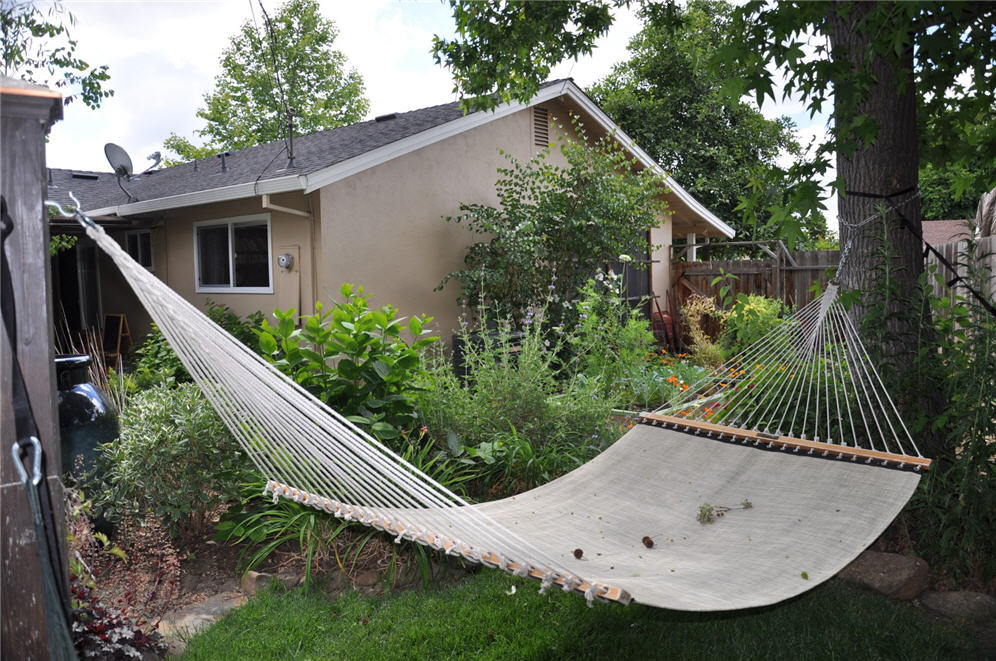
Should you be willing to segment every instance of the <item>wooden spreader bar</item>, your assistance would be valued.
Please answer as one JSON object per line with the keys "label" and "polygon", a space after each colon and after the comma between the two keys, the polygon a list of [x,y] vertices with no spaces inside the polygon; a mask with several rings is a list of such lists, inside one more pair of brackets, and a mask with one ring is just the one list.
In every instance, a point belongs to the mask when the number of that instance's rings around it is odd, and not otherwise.
{"label": "wooden spreader bar", "polygon": [[911,466],[918,470],[929,470],[933,461],[927,458],[866,449],[858,447],[846,446],[817,441],[813,441],[740,429],[723,425],[661,414],[644,412],[640,414],[641,421],[649,424],[666,425],[715,434],[753,442],[771,447],[783,447],[842,458],[865,459],[876,460],[897,465],[901,467]]}
{"label": "wooden spreader bar", "polygon": [[[327,512],[340,517],[347,511],[351,512],[353,519],[363,524],[380,529],[390,534],[406,536],[406,528],[398,522],[379,515],[366,516],[363,512],[374,508],[348,506],[270,479],[265,494],[274,494]],[[426,532],[414,536],[408,535],[409,539],[421,544],[457,554],[474,563],[482,563],[490,567],[502,569],[513,575],[520,569],[520,564],[509,560],[502,567],[500,556],[482,548],[480,558],[470,547],[457,548],[457,542],[451,538]],[[632,596],[620,587],[599,583],[594,583],[596,599],[617,602],[627,606],[632,600]],[[533,566],[528,572],[527,576],[541,582],[549,572]],[[592,585],[578,577],[579,583],[573,587],[573,591],[583,595]],[[562,588],[565,583],[565,577],[556,575],[551,583]],[[359,515],[351,510],[359,510]]]}

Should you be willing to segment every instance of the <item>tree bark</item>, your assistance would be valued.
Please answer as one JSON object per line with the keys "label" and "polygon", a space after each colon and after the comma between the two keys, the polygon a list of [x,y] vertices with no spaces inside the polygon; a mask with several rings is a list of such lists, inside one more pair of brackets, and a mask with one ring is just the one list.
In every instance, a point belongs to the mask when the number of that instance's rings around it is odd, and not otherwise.
{"label": "tree bark", "polygon": [[[924,268],[921,243],[917,237],[921,226],[920,200],[909,191],[918,185],[918,144],[912,50],[868,58],[875,36],[862,29],[864,20],[875,8],[876,3],[858,3],[834,4],[830,22],[830,37],[834,61],[846,60],[854,71],[864,68],[874,79],[855,109],[845,109],[838,96],[834,119],[838,129],[855,117],[865,115],[878,126],[878,134],[870,144],[859,143],[852,152],[837,151],[837,172],[844,182],[844,192],[839,196],[838,211],[842,251],[847,251],[840,277],[843,288],[861,291],[867,300],[852,309],[856,321],[869,314],[877,315],[875,332],[864,334],[869,350],[902,373],[911,363],[919,320],[907,307],[914,298],[918,279]],[[862,225],[855,226],[876,214],[884,206],[889,207],[905,201],[899,208]],[[908,191],[892,199],[877,199],[856,194],[890,195],[900,191]],[[900,220],[899,213],[903,214],[916,231],[910,231]],[[837,9],[847,9],[842,16]]]}

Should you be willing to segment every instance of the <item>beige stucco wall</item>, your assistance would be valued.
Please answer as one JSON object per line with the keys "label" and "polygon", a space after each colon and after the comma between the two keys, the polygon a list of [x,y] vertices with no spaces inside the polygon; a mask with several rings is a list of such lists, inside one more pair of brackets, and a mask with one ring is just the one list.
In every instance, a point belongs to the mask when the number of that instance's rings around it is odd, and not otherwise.
{"label": "beige stucco wall", "polygon": [[[163,242],[165,270],[160,276],[176,291],[202,309],[209,299],[228,306],[236,313],[243,316],[259,310],[269,315],[274,308],[292,308],[308,313],[312,311],[314,300],[312,246],[313,218],[264,209],[259,198],[243,200],[172,210],[165,213],[163,219]],[[260,214],[268,215],[270,220],[271,278],[273,293],[197,292],[194,265],[194,222],[216,220]],[[270,197],[272,204],[310,212],[310,202],[318,196],[306,196],[302,193],[288,193]],[[288,253],[295,255],[293,267],[289,270],[278,268],[277,255]]]}
{"label": "beige stucco wall", "polygon": [[497,199],[494,188],[498,168],[507,165],[499,147],[522,159],[532,156],[530,112],[520,112],[428,146],[320,189],[322,220],[318,257],[318,293],[322,300],[337,299],[342,282],[361,284],[372,296],[371,303],[378,306],[389,304],[398,307],[403,315],[429,314],[435,317],[434,330],[447,337],[457,325],[459,282],[450,282],[442,292],[433,291],[447,274],[462,267],[465,249],[479,238],[458,224],[444,221],[443,217],[458,215],[460,202],[495,204]]}
{"label": "beige stucco wall", "polygon": [[[443,216],[457,216],[460,202],[496,204],[495,184],[499,168],[508,165],[499,148],[524,161],[540,151],[533,143],[532,124],[533,112],[530,108],[423,148],[320,189],[322,217],[317,263],[318,294],[322,300],[338,299],[339,286],[345,281],[363,285],[375,305],[395,304],[403,315],[429,314],[435,317],[434,330],[447,339],[458,325],[459,282],[450,282],[441,293],[433,290],[447,274],[461,268],[467,247],[481,238],[469,232],[461,225],[443,220]],[[558,136],[577,137],[570,123],[569,107],[558,101],[543,104],[551,113],[550,162],[566,166],[566,160],[556,147]],[[663,246],[651,256],[658,261],[648,274],[655,292],[667,292],[670,275],[669,250]],[[652,243],[670,245],[670,230],[664,224],[653,232]]]}

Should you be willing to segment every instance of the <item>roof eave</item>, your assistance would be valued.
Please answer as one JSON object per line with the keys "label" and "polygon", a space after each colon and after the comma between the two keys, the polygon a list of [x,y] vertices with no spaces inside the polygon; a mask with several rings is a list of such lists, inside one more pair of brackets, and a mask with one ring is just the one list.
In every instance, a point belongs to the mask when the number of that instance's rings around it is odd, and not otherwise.
{"label": "roof eave", "polygon": [[113,215],[122,216],[159,211],[247,198],[265,194],[272,194],[305,189],[308,178],[304,175],[291,175],[283,177],[258,181],[158,198],[96,209],[87,212],[90,216],[103,215]]}

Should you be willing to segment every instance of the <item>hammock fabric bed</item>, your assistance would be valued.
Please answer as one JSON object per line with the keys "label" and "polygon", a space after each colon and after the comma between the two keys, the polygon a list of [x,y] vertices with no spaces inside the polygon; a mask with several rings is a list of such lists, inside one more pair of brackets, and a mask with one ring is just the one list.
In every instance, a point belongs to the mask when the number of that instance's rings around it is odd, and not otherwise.
{"label": "hammock fabric bed", "polygon": [[[114,260],[197,383],[267,480],[266,492],[354,520],[470,560],[539,580],[543,591],[553,586],[583,593],[589,603],[600,600],[696,611],[730,610],[771,604],[808,590],[836,574],[883,531],[911,496],[930,461],[921,457],[886,393],[832,287],[751,348],[688,389],[680,399],[659,412],[643,414],[640,423],[593,461],[546,485],[506,500],[472,505],[423,474],[270,366],[141,266],[85,215],[73,210],[91,238]],[[708,509],[720,519],[704,524]]]}

